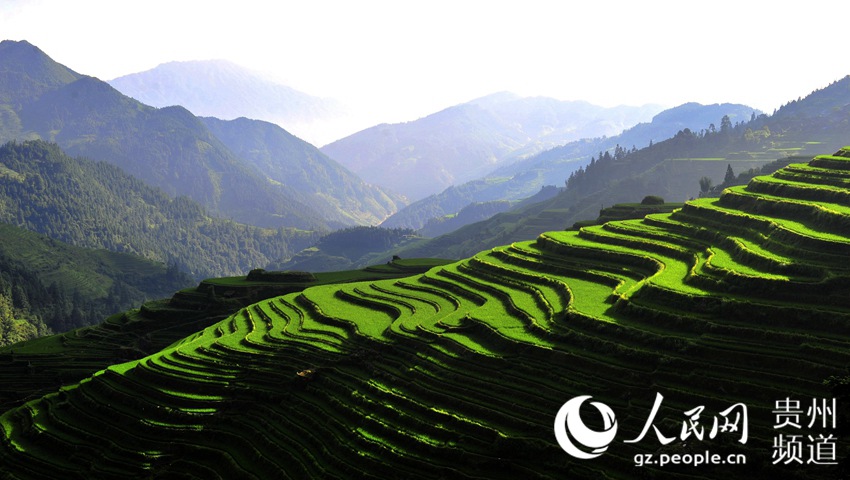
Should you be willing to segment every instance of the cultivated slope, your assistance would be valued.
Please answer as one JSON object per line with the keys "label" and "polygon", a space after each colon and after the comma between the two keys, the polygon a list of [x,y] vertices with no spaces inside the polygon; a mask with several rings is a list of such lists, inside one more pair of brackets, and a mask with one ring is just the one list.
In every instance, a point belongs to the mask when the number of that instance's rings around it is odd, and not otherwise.
{"label": "cultivated slope", "polygon": [[[829,466],[772,465],[775,401],[791,397],[811,405],[812,398],[831,397],[822,380],[845,372],[850,356],[846,335],[850,322],[850,148],[726,191],[721,198],[695,200],[676,212],[541,235],[537,240],[512,244],[409,278],[313,288],[257,303],[155,355],[105,369],[88,379],[3,414],[0,462],[7,473],[24,478],[119,478],[167,475],[191,478],[351,477],[400,478],[634,478],[638,473],[663,478],[718,478],[722,475],[752,478],[819,478],[833,474]],[[566,400],[588,394],[615,410],[620,432],[606,453],[595,461],[575,460],[559,448],[552,431],[554,415]],[[705,451],[748,454],[747,466],[635,469],[635,454]],[[658,392],[665,396],[654,425],[666,436],[678,438],[686,412],[702,404],[706,438],[661,446],[653,433],[638,443],[623,443],[639,436]],[[708,439],[713,415],[739,402],[748,406],[748,444],[739,444],[739,431]],[[802,434],[834,433],[825,429]]]}

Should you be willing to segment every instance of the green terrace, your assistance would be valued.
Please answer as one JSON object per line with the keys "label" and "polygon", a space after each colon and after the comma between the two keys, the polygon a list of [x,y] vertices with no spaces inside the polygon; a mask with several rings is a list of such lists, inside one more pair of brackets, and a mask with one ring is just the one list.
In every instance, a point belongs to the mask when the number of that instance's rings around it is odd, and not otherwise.
{"label": "green terrace", "polygon": [[[0,463],[11,478],[305,478],[636,478],[715,478],[740,474],[752,478],[833,478],[835,468],[815,465],[774,465],[771,456],[776,433],[772,411],[777,400],[833,397],[823,380],[848,373],[850,301],[850,147],[725,191],[719,199],[700,199],[634,220],[613,220],[498,247],[461,261],[397,260],[358,272],[321,274],[299,284],[242,277],[205,280],[197,289],[175,295],[174,305],[163,304],[109,319],[104,325],[22,344],[0,356],[0,376],[18,393],[1,416]],[[566,400],[588,394],[617,412],[618,437],[605,454],[592,461],[572,459],[555,441],[551,422]],[[726,437],[659,445],[653,434],[637,444],[621,442],[639,435],[657,393],[665,395],[655,425],[668,436],[678,436],[686,410],[705,405],[703,424],[710,428],[711,415],[739,402],[748,406],[750,441],[743,447]],[[747,453],[748,465],[634,469],[634,455],[659,452],[684,453],[706,450]],[[146,343],[160,347],[143,357],[109,361],[74,345],[98,345],[114,354],[131,338],[140,351],[146,334],[129,337],[129,325],[152,318],[164,323]],[[198,307],[224,301],[235,309],[201,326]],[[62,377],[60,365],[78,363],[92,369],[85,378]],[[46,388],[39,372],[50,372],[60,387]],[[54,366],[40,353],[62,352]],[[168,335],[168,322],[183,326]],[[838,443],[843,459],[849,446]]]}

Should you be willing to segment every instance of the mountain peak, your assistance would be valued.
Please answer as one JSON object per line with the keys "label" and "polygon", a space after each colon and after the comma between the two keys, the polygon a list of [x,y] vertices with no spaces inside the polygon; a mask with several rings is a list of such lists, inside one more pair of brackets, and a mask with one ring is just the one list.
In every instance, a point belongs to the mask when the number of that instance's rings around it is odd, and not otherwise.
{"label": "mountain peak", "polygon": [[[719,127],[722,118],[725,114],[734,122],[749,120],[752,113],[761,114],[760,110],[745,105],[728,103],[704,105],[696,102],[688,102],[663,111],[653,117],[652,122],[658,123],[681,124],[681,128],[698,126],[702,128],[712,124]],[[661,139],[656,137],[656,141]]]}
{"label": "mountain peak", "polygon": [[466,103],[475,105],[486,106],[509,102],[521,99],[523,97],[508,91],[501,91],[478,98],[472,100]]}
{"label": "mountain peak", "polygon": [[339,118],[344,109],[335,101],[309,95],[270,78],[266,75],[226,60],[195,60],[163,63],[153,69],[120,77],[109,81],[112,86],[143,103],[157,107],[180,104],[199,116],[210,116],[227,120],[242,117],[270,121],[301,137],[322,129],[318,121]]}
{"label": "mountain peak", "polygon": [[53,60],[39,48],[24,40],[19,41],[5,40],[0,43],[0,84],[5,86],[0,93],[0,102],[7,103],[16,103],[35,99],[45,92],[80,79],[81,75]]}

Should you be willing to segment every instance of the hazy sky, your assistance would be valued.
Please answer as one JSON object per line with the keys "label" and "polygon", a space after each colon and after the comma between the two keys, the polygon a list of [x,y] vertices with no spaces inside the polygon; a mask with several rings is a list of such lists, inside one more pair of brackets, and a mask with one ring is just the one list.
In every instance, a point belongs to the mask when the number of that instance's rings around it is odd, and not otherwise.
{"label": "hazy sky", "polygon": [[0,0],[0,37],[29,41],[69,68],[106,80],[147,69],[168,61],[223,58],[256,70],[267,71],[306,93],[335,98],[381,115],[387,121],[408,120],[503,89],[527,96],[542,95],[567,100],[584,100],[604,106],[655,103],[671,107],[688,101],[744,103],[768,111],[850,74],[842,19],[848,18],[850,7],[842,2],[810,0],[803,2],[720,0],[700,2],[636,0],[409,1],[309,0],[291,1],[81,0]]}

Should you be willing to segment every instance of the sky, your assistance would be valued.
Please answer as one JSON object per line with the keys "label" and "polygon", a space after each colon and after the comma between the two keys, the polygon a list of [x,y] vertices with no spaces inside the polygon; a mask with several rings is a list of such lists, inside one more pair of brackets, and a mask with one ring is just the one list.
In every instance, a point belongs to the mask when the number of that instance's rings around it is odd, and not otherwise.
{"label": "sky", "polygon": [[389,122],[407,121],[495,92],[510,91],[523,96],[546,96],[564,100],[583,100],[602,106],[657,104],[670,107],[691,101],[707,104],[729,102],[746,104],[769,113],[783,104],[850,74],[840,20],[850,17],[850,3],[818,0],[799,2],[716,0],[702,2],[610,0],[577,1],[561,0],[484,1],[462,0],[319,0],[277,1],[241,0],[237,2],[178,0],[0,0],[0,38],[32,42],[55,60],[77,71],[105,80],[145,70],[170,61],[225,59],[268,74],[305,93],[334,98]]}

